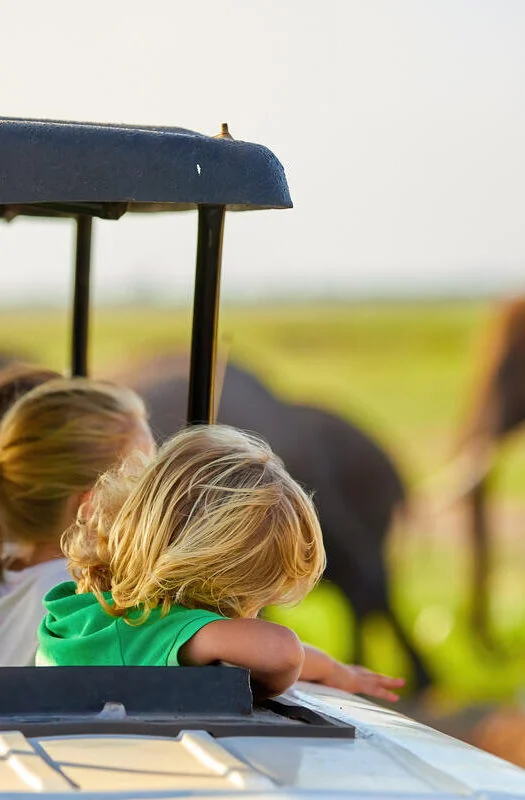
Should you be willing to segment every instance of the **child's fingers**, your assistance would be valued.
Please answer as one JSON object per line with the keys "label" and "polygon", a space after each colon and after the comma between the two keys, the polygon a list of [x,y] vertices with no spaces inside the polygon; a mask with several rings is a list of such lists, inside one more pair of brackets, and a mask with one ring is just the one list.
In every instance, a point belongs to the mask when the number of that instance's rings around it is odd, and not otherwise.
{"label": "child's fingers", "polygon": [[375,687],[374,691],[370,691],[366,692],[369,696],[371,696],[391,702],[397,702],[399,699],[399,695],[393,692],[386,689],[379,687]]}
{"label": "child's fingers", "polygon": [[365,694],[392,702],[396,702],[399,698],[398,693],[391,690],[403,687],[405,683],[403,679],[396,679],[381,675],[371,674],[369,676],[361,678],[362,685],[361,692]]}
{"label": "child's fingers", "polygon": [[364,674],[360,676],[360,679],[364,681],[371,681],[377,684],[381,684],[383,687],[392,689],[401,688],[405,685],[405,680],[402,678],[394,678],[381,674],[369,672],[368,674]]}
{"label": "child's fingers", "polygon": [[392,678],[391,676],[378,673],[372,671],[364,667],[352,665],[348,667],[355,675],[364,678],[370,678],[370,677],[394,683],[398,686],[404,685],[405,681],[403,678]]}
{"label": "child's fingers", "polygon": [[380,685],[385,688],[392,689],[396,689],[404,687],[405,683],[405,680],[401,678],[393,678],[379,674],[371,673],[367,675],[358,676],[357,680],[363,684],[372,685]]}
{"label": "child's fingers", "polygon": [[387,676],[379,675],[377,677],[383,687],[393,689],[398,688],[402,688],[405,684],[405,680],[401,678],[392,678]]}
{"label": "child's fingers", "polygon": [[327,685],[353,693],[359,693],[391,702],[395,702],[400,698],[395,690],[402,688],[405,684],[405,680],[401,678],[395,678],[370,671],[363,667],[354,665],[346,666],[340,664],[335,664],[336,670],[326,681]]}
{"label": "child's fingers", "polygon": [[363,682],[361,691],[370,696],[379,697],[383,699],[394,700],[398,699],[398,693],[392,690],[398,687],[386,682],[375,680],[368,680]]}
{"label": "child's fingers", "polygon": [[405,679],[401,678],[393,678],[390,676],[373,672],[363,667],[350,667],[357,675],[363,679],[373,679],[378,680],[392,688],[401,687],[405,685]]}

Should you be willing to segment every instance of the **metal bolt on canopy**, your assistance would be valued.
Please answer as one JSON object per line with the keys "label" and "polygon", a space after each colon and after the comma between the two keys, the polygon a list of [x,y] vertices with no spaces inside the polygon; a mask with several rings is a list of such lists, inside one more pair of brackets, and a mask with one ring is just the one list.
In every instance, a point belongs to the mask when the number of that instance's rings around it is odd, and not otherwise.
{"label": "metal bolt on canopy", "polygon": [[222,123],[221,126],[221,132],[213,138],[234,140],[234,137],[230,134],[227,123]]}

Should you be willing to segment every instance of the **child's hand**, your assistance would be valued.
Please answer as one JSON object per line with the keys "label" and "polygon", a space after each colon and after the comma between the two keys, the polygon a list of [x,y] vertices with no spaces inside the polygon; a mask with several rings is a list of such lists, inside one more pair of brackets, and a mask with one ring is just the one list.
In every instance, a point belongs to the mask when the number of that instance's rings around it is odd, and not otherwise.
{"label": "child's hand", "polygon": [[391,690],[402,688],[405,683],[404,679],[394,678],[373,672],[361,666],[343,664],[334,660],[332,668],[320,682],[324,685],[352,693],[360,693],[395,703],[399,698],[398,694]]}
{"label": "child's hand", "polygon": [[403,687],[405,683],[404,679],[393,678],[372,672],[363,667],[352,665],[346,665],[332,658],[325,653],[308,645],[304,645],[305,658],[300,678],[351,693],[360,693],[395,703],[400,698],[394,690]]}

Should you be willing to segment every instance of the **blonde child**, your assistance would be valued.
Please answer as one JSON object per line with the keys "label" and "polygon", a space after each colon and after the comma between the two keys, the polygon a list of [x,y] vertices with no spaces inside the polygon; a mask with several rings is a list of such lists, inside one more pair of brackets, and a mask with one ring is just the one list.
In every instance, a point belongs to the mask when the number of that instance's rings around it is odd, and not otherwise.
{"label": "blonde child", "polygon": [[260,698],[279,694],[299,678],[391,700],[403,682],[339,663],[313,648],[302,645],[290,629],[256,618],[265,605],[298,602],[312,589],[323,573],[325,559],[320,528],[311,500],[286,471],[282,463],[262,440],[225,426],[208,426],[185,429],[164,445],[150,465],[131,475],[128,467],[101,477],[91,497],[87,515],[82,510],[76,524],[63,537],[62,544],[71,572],[79,584],[66,583],[49,592],[45,601],[48,613],[40,629],[38,665],[203,665],[223,662],[250,668],[254,691]]}
{"label": "blonde child", "polygon": [[[0,425],[0,535],[3,572],[0,581],[0,666],[21,666],[34,663],[38,627],[44,615],[42,600],[51,587],[70,578],[60,546],[61,534],[74,521],[79,505],[85,500],[99,476],[136,449],[151,453],[153,440],[146,421],[143,403],[132,390],[82,379],[49,379],[43,374],[44,384],[30,391],[7,410]],[[22,372],[12,374],[2,387],[2,397],[6,402],[29,383],[40,379],[39,373]]]}

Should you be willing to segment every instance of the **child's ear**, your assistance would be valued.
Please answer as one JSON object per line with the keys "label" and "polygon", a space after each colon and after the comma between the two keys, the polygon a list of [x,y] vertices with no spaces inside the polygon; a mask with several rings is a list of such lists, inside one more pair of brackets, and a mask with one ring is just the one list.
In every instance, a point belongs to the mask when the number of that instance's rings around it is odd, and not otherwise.
{"label": "child's ear", "polygon": [[79,494],[79,506],[83,504],[88,502],[90,500],[92,493],[92,489],[91,489]]}
{"label": "child's ear", "polygon": [[89,491],[77,493],[70,498],[69,505],[69,513],[73,520],[78,517],[79,511],[82,510],[81,514],[83,518],[89,517],[90,508],[91,490],[87,490]]}
{"label": "child's ear", "polygon": [[78,502],[77,511],[82,507],[82,516],[85,518],[89,516],[90,510],[90,503],[92,495],[92,490],[88,490],[83,492],[78,495]]}

